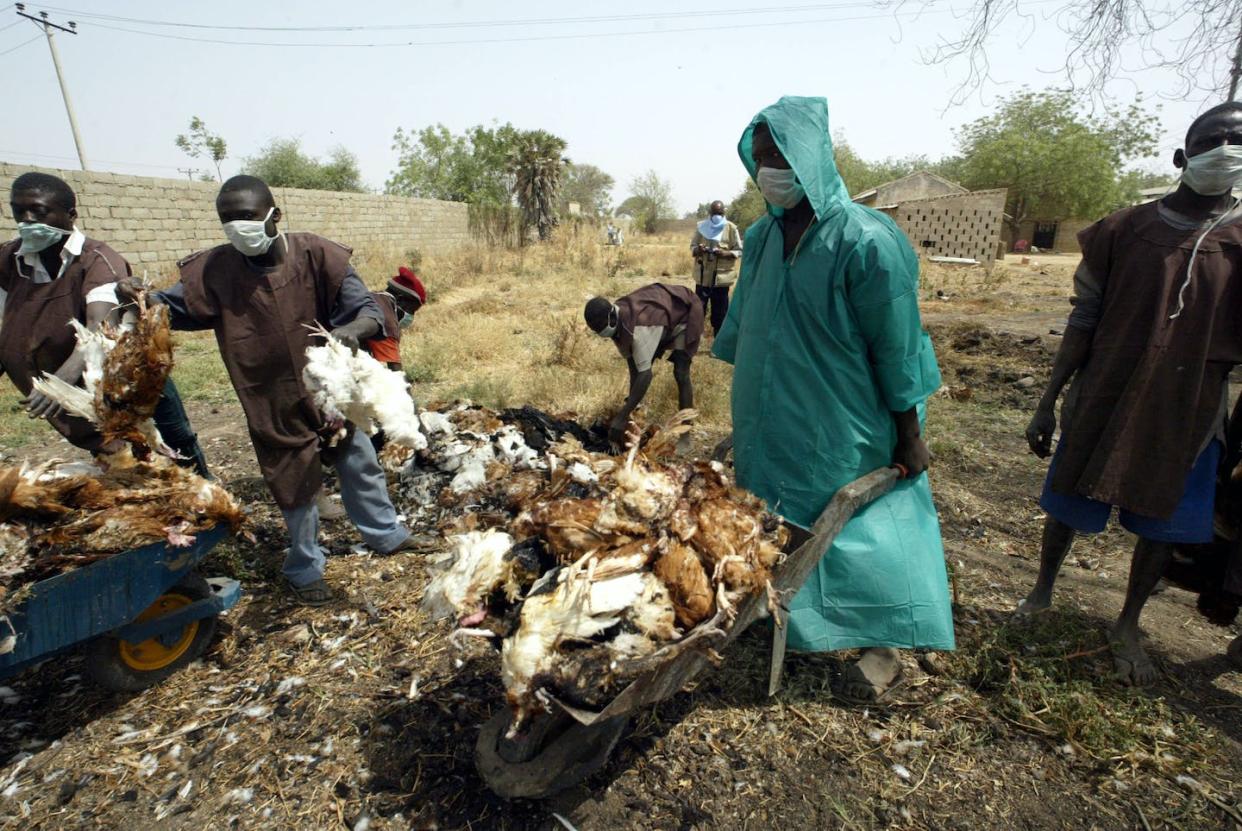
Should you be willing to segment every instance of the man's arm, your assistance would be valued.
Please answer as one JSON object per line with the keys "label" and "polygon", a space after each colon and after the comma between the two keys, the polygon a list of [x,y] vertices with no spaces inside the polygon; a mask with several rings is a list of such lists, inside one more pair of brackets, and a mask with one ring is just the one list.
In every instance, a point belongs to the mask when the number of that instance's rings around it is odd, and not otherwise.
{"label": "man's arm", "polygon": [[1055,406],[1065,386],[1087,362],[1095,329],[1099,322],[1103,298],[1103,283],[1087,269],[1086,264],[1081,262],[1074,276],[1074,295],[1071,301],[1073,307],[1065,329],[1062,342],[1057,352],[1049,381],[1025,433],[1030,448],[1040,459],[1050,455],[1052,438],[1057,426]]}
{"label": "man's arm", "polygon": [[635,329],[631,356],[626,357],[629,374],[629,392],[620,410],[610,424],[609,433],[610,442],[619,447],[624,441],[626,427],[633,412],[643,400],[651,384],[652,378],[652,364],[663,333],[663,326],[640,326]]}
{"label": "man's arm", "polygon": [[1057,352],[1049,381],[1026,431],[1026,437],[1031,450],[1042,459],[1050,455],[1052,438],[1057,424],[1055,409],[1056,403],[1064,387],[1087,361],[1093,336],[1093,330],[1067,324],[1062,342]]}
{"label": "man's arm", "polygon": [[[27,408],[30,418],[54,418],[61,414],[63,410],[59,403],[37,391],[33,391],[22,402]],[[78,385],[81,381],[85,366],[85,356],[80,347],[75,347],[72,353],[53,374],[70,385]],[[94,301],[87,304],[85,312],[85,325],[88,330],[96,331],[108,317],[116,307],[115,303]]]}
{"label": "man's arm", "polygon": [[383,331],[383,313],[358,275],[351,268],[343,281],[329,320],[333,336],[354,351],[358,349],[361,342],[372,338]]}
{"label": "man's arm", "polygon": [[132,279],[118,281],[117,288],[118,300],[123,304],[135,304],[138,298],[145,293],[145,300],[148,305],[165,305],[169,311],[171,329],[179,331],[200,331],[214,328],[209,322],[199,320],[190,313],[185,295],[185,285],[179,281],[166,289],[155,291],[149,291],[140,283]]}

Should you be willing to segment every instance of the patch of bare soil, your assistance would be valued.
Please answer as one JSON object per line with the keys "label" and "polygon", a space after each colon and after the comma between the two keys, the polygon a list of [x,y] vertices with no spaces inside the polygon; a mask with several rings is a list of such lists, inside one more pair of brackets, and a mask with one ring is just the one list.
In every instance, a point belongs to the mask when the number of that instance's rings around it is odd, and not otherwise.
{"label": "patch of bare soil", "polygon": [[1112,682],[1103,629],[1120,608],[1130,541],[1118,530],[1078,543],[1064,570],[1053,609],[1027,628],[1010,624],[1007,613],[1034,580],[1041,518],[1035,501],[1045,467],[1025,450],[1021,431],[1048,372],[1056,339],[967,321],[931,322],[947,388],[930,403],[928,433],[935,456],[933,478],[954,582],[959,650],[930,658],[906,656],[903,681],[877,706],[853,709],[833,702],[828,687],[847,656],[791,655],[779,695],[766,698],[768,629],[757,623],[693,687],[635,718],[604,769],[585,783],[546,800],[503,801],[489,792],[473,769],[474,744],[481,724],[502,704],[497,658],[480,646],[461,657],[416,607],[427,578],[422,555],[381,558],[353,548],[359,541],[347,521],[325,525],[330,580],[348,596],[320,611],[297,608],[276,588],[285,531],[257,473],[238,410],[193,414],[216,472],[253,510],[257,543],[229,542],[213,553],[204,570],[240,576],[247,591],[208,656],[159,687],[134,696],[109,695],[84,684],[77,656],[54,660],[7,681],[0,703],[0,828],[554,829],[559,815],[578,829],[910,828],[947,829],[1220,829],[1238,821],[1242,683],[1220,656],[1234,629],[1211,628],[1195,613],[1193,597],[1172,588],[1152,601],[1143,620],[1164,676],[1152,691],[1128,691]]}

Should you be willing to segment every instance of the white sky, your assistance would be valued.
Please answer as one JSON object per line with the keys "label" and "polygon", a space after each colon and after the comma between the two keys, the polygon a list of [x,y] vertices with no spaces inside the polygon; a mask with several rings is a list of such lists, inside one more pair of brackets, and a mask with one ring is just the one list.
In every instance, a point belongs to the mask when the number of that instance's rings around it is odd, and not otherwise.
{"label": "white sky", "polygon": [[[315,156],[340,143],[358,156],[367,185],[380,189],[397,160],[390,141],[397,126],[414,129],[441,121],[456,132],[473,124],[511,121],[521,128],[545,128],[569,140],[569,158],[601,167],[618,180],[613,202],[621,202],[633,177],[652,167],[672,183],[680,212],[715,198],[731,199],[745,179],[735,151],[737,136],[754,113],[783,94],[825,95],[832,123],[866,159],[920,153],[935,157],[953,151],[952,128],[987,113],[1023,83],[1039,88],[1059,83],[1065,42],[1048,15],[1060,2],[1027,2],[1035,23],[1003,33],[991,49],[994,83],[964,106],[945,108],[965,66],[928,66],[919,54],[959,30],[953,9],[965,9],[968,0],[938,0],[944,10],[898,19],[853,0],[825,4],[788,0],[801,10],[723,15],[724,10],[758,8],[757,0],[720,0],[713,16],[571,24],[563,18],[703,12],[711,3],[634,0],[623,5],[563,0],[420,2],[356,2],[219,0],[207,3],[142,0],[56,0],[80,14],[53,12],[52,20],[78,19],[80,35],[56,38],[92,169],[176,177],[178,167],[205,166],[182,155],[172,142],[196,114],[230,143],[225,175],[272,137],[295,136]],[[0,56],[0,84],[10,117],[0,121],[0,160],[76,169],[74,148],[46,43],[40,38]],[[152,20],[239,26],[381,25],[379,30],[322,34],[159,28],[79,16],[86,12]],[[1207,101],[1164,101],[1162,152],[1147,168],[1165,170],[1186,126]],[[559,38],[505,43],[337,48],[276,48],[235,44],[239,40],[302,43],[394,43],[549,37]],[[1140,88],[1152,99],[1175,88],[1173,77],[1153,70],[1115,87],[1127,99]],[[40,34],[34,23],[0,29],[0,54]],[[103,26],[230,41],[219,44],[162,39]],[[467,28],[397,29],[393,26],[511,21]],[[0,11],[0,28],[18,20],[12,6]],[[555,24],[517,25],[536,18],[562,18]]]}

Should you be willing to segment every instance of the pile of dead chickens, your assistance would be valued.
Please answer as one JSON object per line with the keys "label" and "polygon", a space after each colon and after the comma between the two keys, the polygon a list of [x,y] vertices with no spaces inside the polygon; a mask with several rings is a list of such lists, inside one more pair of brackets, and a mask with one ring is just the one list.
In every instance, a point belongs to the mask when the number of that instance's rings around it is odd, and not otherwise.
{"label": "pile of dead chickens", "polygon": [[148,462],[135,461],[127,452],[108,459],[106,468],[86,463],[49,464],[36,467],[0,467],[0,606],[5,605],[22,586],[121,552],[157,542],[183,548],[194,543],[195,535],[223,523],[236,533],[243,527],[244,511],[226,490],[161,457]]}
{"label": "pile of dead chickens", "polygon": [[179,547],[192,545],[198,533],[222,524],[238,532],[243,526],[244,512],[224,488],[176,465],[151,419],[173,364],[168,309],[141,299],[120,323],[89,330],[73,320],[84,363],[82,386],[74,386],[50,374],[35,380],[34,387],[56,401],[69,413],[89,420],[102,433],[105,450],[91,463],[51,463],[36,467],[0,467],[0,607],[9,607],[25,585],[155,541]]}
{"label": "pile of dead chickens", "polygon": [[[472,410],[469,430],[461,411],[420,415],[431,446],[455,471],[444,497],[461,488],[476,509],[460,513],[448,538],[450,557],[427,588],[423,606],[432,616],[452,618],[460,625],[454,637],[480,636],[500,645],[502,676],[516,731],[549,703],[549,695],[574,706],[599,710],[628,681],[656,665],[673,645],[701,630],[726,631],[742,602],[763,593],[774,604],[770,573],[780,558],[788,532],[757,498],[735,487],[719,463],[673,460],[676,442],[688,429],[693,412],[683,413],[671,424],[643,435],[631,431],[628,453],[621,459],[585,449],[579,438],[568,434],[538,452],[520,429],[486,410]],[[488,436],[488,441],[470,441],[470,436]],[[436,426],[452,438],[441,439]]]}

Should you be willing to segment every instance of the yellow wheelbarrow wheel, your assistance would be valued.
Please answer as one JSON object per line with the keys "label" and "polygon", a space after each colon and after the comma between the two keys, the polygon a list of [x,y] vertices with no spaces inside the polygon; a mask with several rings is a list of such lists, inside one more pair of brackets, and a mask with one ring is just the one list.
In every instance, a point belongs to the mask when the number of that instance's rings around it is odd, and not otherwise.
{"label": "yellow wheelbarrow wheel", "polygon": [[[99,685],[117,691],[136,692],[155,685],[200,656],[214,637],[216,621],[215,616],[189,622],[177,631],[137,643],[133,643],[111,636],[98,637],[87,646],[86,673]],[[162,595],[136,618],[136,622],[143,622],[169,614],[211,595],[211,587],[204,578],[192,572]]]}
{"label": "yellow wheelbarrow wheel", "polygon": [[[175,641],[168,643],[154,637],[134,645],[121,639],[118,643],[119,656],[126,666],[135,671],[150,672],[166,668],[184,655],[194,641],[200,621],[191,621],[178,633]],[[136,622],[144,622],[176,611],[195,601],[174,589],[158,598],[155,602],[136,618]]]}

